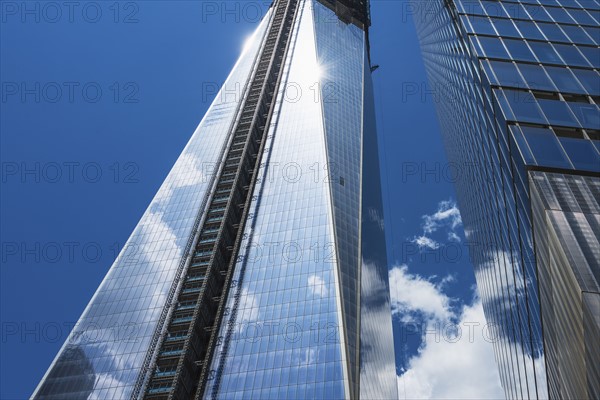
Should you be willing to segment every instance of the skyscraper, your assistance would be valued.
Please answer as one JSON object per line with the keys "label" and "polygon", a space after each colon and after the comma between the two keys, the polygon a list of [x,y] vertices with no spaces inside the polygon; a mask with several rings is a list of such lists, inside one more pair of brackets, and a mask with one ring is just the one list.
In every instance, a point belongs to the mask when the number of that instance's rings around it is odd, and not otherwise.
{"label": "skyscraper", "polygon": [[492,327],[496,359],[507,398],[600,398],[600,178],[600,50],[600,4],[594,0],[525,0],[503,1],[471,0],[420,0],[407,3],[407,11],[413,13],[449,159],[460,175],[456,187],[479,290],[488,322]]}
{"label": "skyscraper", "polygon": [[369,5],[366,0],[276,0],[270,7],[208,111],[35,392],[33,399],[58,399],[327,398],[397,398],[378,156],[368,43]]}

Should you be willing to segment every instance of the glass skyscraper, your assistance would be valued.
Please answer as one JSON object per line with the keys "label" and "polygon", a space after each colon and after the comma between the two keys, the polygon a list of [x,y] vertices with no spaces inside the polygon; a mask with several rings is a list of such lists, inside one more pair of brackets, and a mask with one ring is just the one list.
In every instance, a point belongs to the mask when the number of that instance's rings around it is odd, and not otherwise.
{"label": "glass skyscraper", "polygon": [[345,398],[382,399],[397,398],[386,253],[368,38],[369,5],[367,0],[276,0],[270,7],[205,116],[31,398],[38,399],[224,399]]}
{"label": "glass skyscraper", "polygon": [[594,0],[420,0],[409,2],[407,9],[414,17],[449,159],[460,175],[455,186],[486,317],[493,333],[496,360],[507,398],[553,398],[600,399],[600,135],[600,4]]}

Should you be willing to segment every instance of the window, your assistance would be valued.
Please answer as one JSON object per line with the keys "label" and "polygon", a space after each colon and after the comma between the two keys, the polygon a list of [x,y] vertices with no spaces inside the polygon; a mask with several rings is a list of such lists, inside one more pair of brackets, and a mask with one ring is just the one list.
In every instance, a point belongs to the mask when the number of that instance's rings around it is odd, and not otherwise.
{"label": "window", "polygon": [[485,37],[477,37],[481,45],[484,55],[488,57],[493,58],[508,59],[509,57],[507,52],[502,44],[502,42],[499,38]]}
{"label": "window", "polygon": [[511,109],[513,114],[517,121],[541,124],[546,125],[547,121],[542,114],[535,98],[530,92],[521,91],[503,90],[504,97]]}
{"label": "window", "polygon": [[529,88],[547,91],[556,91],[555,87],[544,71],[543,67],[539,65],[523,64],[517,64],[518,67],[525,79]]}
{"label": "window", "polygon": [[537,99],[538,103],[545,115],[547,120],[549,121],[550,125],[569,126],[579,126],[579,125],[568,106],[566,102],[557,100]]}
{"label": "window", "polygon": [[572,71],[579,81],[583,86],[586,90],[588,94],[596,94],[600,92],[600,75],[598,72],[590,70],[574,69]]}
{"label": "window", "polygon": [[504,41],[511,55],[514,60],[522,61],[537,62],[536,58],[528,47],[526,42],[521,40],[513,40],[509,39]]}
{"label": "window", "polygon": [[540,61],[540,62],[544,63],[553,64],[563,64],[562,60],[551,45],[549,43],[535,42],[530,42],[530,45]]}
{"label": "window", "polygon": [[528,21],[519,21],[517,26],[521,33],[524,38],[530,39],[545,40],[544,36],[538,28],[538,27],[534,22]]}
{"label": "window", "polygon": [[[595,44],[595,43],[586,32],[585,30],[580,27],[576,26],[568,25],[563,25],[561,28],[568,36],[571,42],[581,44]],[[600,32],[596,32],[599,36],[600,36]]]}
{"label": "window", "polygon": [[555,24],[540,24],[539,26],[542,31],[545,35],[549,41],[567,42],[569,41],[559,26]]}
{"label": "window", "polygon": [[574,66],[578,66],[587,67],[590,65],[587,61],[574,45],[555,44],[554,46],[561,56],[565,62],[569,65]]}
{"label": "window", "polygon": [[559,137],[559,141],[569,157],[575,168],[585,170],[600,172],[600,157],[594,147],[592,141],[578,138],[566,137]]}
{"label": "window", "polygon": [[551,130],[544,128],[526,126],[522,126],[521,128],[525,138],[532,152],[534,157],[539,165],[551,166],[555,167],[572,169],[572,166],[567,158],[565,153],[557,138]]}
{"label": "window", "polygon": [[600,111],[597,105],[592,104],[574,103],[568,102],[569,105],[583,127],[596,130],[600,129]]}
{"label": "window", "polygon": [[468,19],[472,28],[468,31],[471,33],[486,34],[493,35],[497,35],[489,19],[485,17],[481,17],[469,16]]}
{"label": "window", "polygon": [[507,86],[521,88],[526,88],[525,83],[522,78],[517,68],[514,63],[510,62],[493,61],[489,61],[490,66],[496,77],[495,83],[501,86]]}
{"label": "window", "polygon": [[589,64],[591,65],[595,68],[600,68],[600,49],[596,47],[579,46],[578,48],[581,53],[586,57]]}
{"label": "window", "polygon": [[493,23],[500,36],[509,37],[520,37],[520,35],[514,24],[512,20],[506,19],[493,19]]}
{"label": "window", "polygon": [[585,92],[578,83],[577,80],[570,70],[566,68],[548,66],[544,67],[544,68],[552,80],[559,91],[569,93],[585,93]]}

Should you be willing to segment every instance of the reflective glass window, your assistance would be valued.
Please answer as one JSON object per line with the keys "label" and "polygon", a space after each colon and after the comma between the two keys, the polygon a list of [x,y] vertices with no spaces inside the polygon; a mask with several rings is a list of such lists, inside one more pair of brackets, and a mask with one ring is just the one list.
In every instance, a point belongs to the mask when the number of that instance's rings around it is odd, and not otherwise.
{"label": "reflective glass window", "polygon": [[[586,33],[586,30],[578,26],[570,25],[564,25],[560,28],[567,34],[569,38],[573,43],[584,44],[596,44],[596,42],[591,39],[595,36],[591,36]],[[600,35],[600,32],[595,32],[597,35],[597,39]]]}
{"label": "reflective glass window", "polygon": [[578,48],[581,53],[585,56],[589,64],[595,68],[600,68],[600,48],[596,47],[579,46]]}
{"label": "reflective glass window", "polygon": [[492,58],[497,58],[506,59],[510,58],[504,47],[501,40],[499,38],[491,37],[477,37],[480,43],[483,50],[485,56]]}
{"label": "reflective glass window", "polygon": [[497,18],[493,20],[493,23],[500,36],[507,37],[520,37],[520,35],[512,20],[508,19],[501,19]]}
{"label": "reflective glass window", "polygon": [[495,75],[496,76],[495,83],[502,86],[509,86],[523,88],[525,87],[525,83],[522,78],[515,64],[511,62],[504,62],[500,61],[490,60],[489,64]]}
{"label": "reflective glass window", "polygon": [[487,17],[475,16],[469,16],[468,19],[472,28],[468,31],[471,33],[487,34],[492,35],[496,35],[494,28],[490,21]]}
{"label": "reflective glass window", "polygon": [[600,154],[594,146],[591,140],[563,137],[559,137],[560,142],[568,155],[575,168],[590,171],[600,171]]}
{"label": "reflective glass window", "polygon": [[553,47],[549,43],[537,42],[528,42],[533,50],[541,63],[556,64],[563,64],[563,62],[559,55],[556,52]]}
{"label": "reflective glass window", "polygon": [[567,104],[567,103],[559,100],[537,99],[539,105],[546,116],[547,119],[552,126],[558,125],[559,126],[577,126],[578,123]]}
{"label": "reflective glass window", "polygon": [[563,67],[545,66],[544,68],[552,80],[559,91],[567,93],[584,93],[584,91],[573,74],[570,69],[564,68]]}
{"label": "reflective glass window", "polygon": [[591,129],[600,130],[600,111],[597,105],[592,104],[578,103],[568,103],[576,116],[583,127]]}
{"label": "reflective glass window", "polygon": [[529,48],[526,42],[521,40],[517,40],[505,39],[504,42],[510,53],[513,59],[517,61],[524,61],[535,62],[537,61],[535,57]]}
{"label": "reflective glass window", "polygon": [[521,121],[533,123],[545,124],[547,123],[534,97],[531,93],[523,91],[504,90],[503,94],[511,109],[513,114],[517,121]]}
{"label": "reflective glass window", "polygon": [[596,71],[580,69],[572,69],[572,71],[579,81],[583,86],[589,94],[596,94],[600,93],[600,74]]}
{"label": "reflective glass window", "polygon": [[523,37],[529,39],[545,40],[544,36],[540,30],[537,24],[531,21],[519,21],[517,25],[518,29],[521,31]]}
{"label": "reflective glass window", "polygon": [[518,67],[525,79],[525,80],[530,88],[535,89],[549,91],[555,91],[556,89],[552,82],[549,78],[545,72],[543,67],[539,65],[525,64],[518,64]]}
{"label": "reflective glass window", "polygon": [[558,44],[554,44],[554,47],[558,52],[567,65],[575,66],[579,66],[586,67],[590,65],[582,54],[578,51],[577,47],[572,45]]}
{"label": "reflective glass window", "polygon": [[557,138],[551,130],[544,128],[531,127],[527,126],[522,126],[521,129],[538,164],[572,169],[572,167],[565,154],[564,151]]}

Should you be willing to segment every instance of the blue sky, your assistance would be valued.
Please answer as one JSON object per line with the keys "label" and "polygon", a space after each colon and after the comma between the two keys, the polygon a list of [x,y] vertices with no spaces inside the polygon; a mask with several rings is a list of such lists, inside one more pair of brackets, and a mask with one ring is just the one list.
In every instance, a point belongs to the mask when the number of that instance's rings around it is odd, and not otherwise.
{"label": "blue sky", "polygon": [[[35,1],[27,4],[39,14],[26,13],[20,2],[2,2],[0,13],[0,77],[2,92],[0,116],[2,176],[1,207],[1,306],[0,399],[22,399],[28,397],[42,376],[161,183],[213,99],[202,90],[207,84],[223,82],[268,2],[228,2],[213,15],[206,6],[223,2],[161,1],[89,2],[71,10],[64,5],[60,12]],[[436,99],[427,89],[425,72],[409,10],[404,1],[372,1],[372,62],[381,66],[374,75],[384,188],[385,218],[389,247],[400,398],[501,398],[490,342],[483,339],[484,319],[474,289],[474,277],[468,257],[452,184],[455,173],[446,161],[434,108]],[[460,338],[455,340],[456,327],[462,330]]]}

